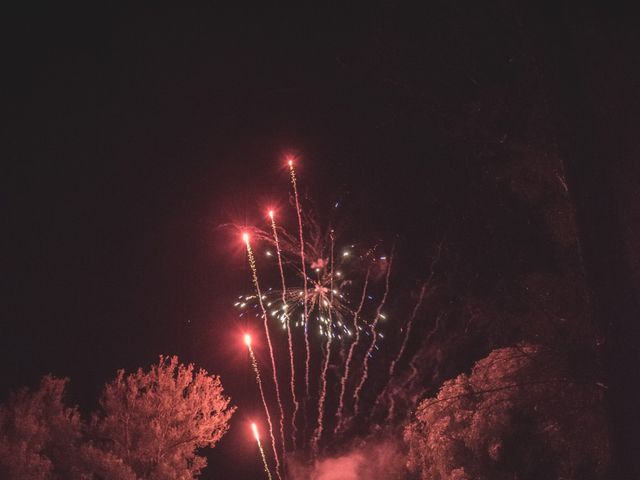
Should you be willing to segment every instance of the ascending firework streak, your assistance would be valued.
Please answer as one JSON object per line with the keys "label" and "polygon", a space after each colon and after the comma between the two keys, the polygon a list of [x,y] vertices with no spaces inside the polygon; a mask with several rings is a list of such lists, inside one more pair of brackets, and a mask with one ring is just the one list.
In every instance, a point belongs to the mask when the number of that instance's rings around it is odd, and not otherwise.
{"label": "ascending firework streak", "polygon": [[270,472],[264,451],[261,444],[256,424],[252,422],[251,427],[258,446],[262,458],[265,471],[269,480],[272,480],[271,472]]}
{"label": "ascending firework streak", "polygon": [[[430,268],[430,273],[427,279],[423,284],[420,291],[418,299],[405,328],[405,334],[400,348],[395,358],[391,363],[389,369],[387,387],[392,380],[395,372],[395,367],[402,357],[406,348],[416,316],[424,301],[425,295],[430,286],[435,273],[435,265],[439,260],[441,255],[444,238],[439,244],[437,253],[432,262]],[[371,410],[370,415],[372,415],[379,405],[386,390],[386,386],[380,393],[377,398],[373,408]]]}
{"label": "ascending firework streak", "polygon": [[310,354],[310,349],[308,333],[308,308],[307,301],[308,297],[306,268],[305,261],[303,230],[301,210],[299,200],[296,177],[292,159],[288,159],[288,164],[291,177],[291,182],[294,194],[295,203],[299,229],[300,251],[303,281],[304,301],[304,327],[305,349],[306,356],[305,363],[305,376],[306,398],[309,398],[309,376]]}
{"label": "ascending firework streak", "polygon": [[269,214],[274,240],[276,248],[279,271],[281,279],[282,291],[282,303],[283,315],[286,323],[286,327],[288,338],[289,357],[290,361],[291,379],[290,385],[294,409],[291,420],[292,430],[292,443],[295,450],[296,444],[296,418],[299,407],[298,401],[296,397],[295,386],[295,371],[292,338],[289,315],[287,311],[287,293],[280,246],[273,210],[269,210]]}
{"label": "ascending firework streak", "polygon": [[430,273],[428,278],[422,285],[418,300],[407,324],[402,344],[400,349],[396,357],[391,364],[389,370],[389,379],[393,376],[397,362],[400,360],[404,352],[411,332],[412,326],[415,320],[418,311],[423,303],[425,294],[432,281],[435,271],[434,269],[436,264],[439,260],[441,255],[444,238],[438,246],[438,251],[430,266]]}
{"label": "ascending firework streak", "polygon": [[359,412],[359,403],[360,399],[359,395],[368,377],[368,370],[369,360],[371,356],[377,340],[377,332],[376,328],[379,320],[383,316],[381,312],[386,300],[389,290],[389,280],[394,256],[395,246],[392,249],[386,273],[385,286],[385,290],[382,298],[377,308],[374,319],[370,327],[372,334],[372,340],[363,360],[363,373],[359,383],[354,392],[354,413],[352,418],[355,418]]}
{"label": "ascending firework streak", "polygon": [[405,335],[402,343],[397,355],[390,365],[389,372],[388,374],[391,379],[393,376],[397,362],[400,360],[406,348],[411,331],[413,323],[421,306],[422,306],[429,282],[425,282],[422,286],[419,295],[418,299],[410,317],[407,323],[405,331]]}
{"label": "ascending firework streak", "polygon": [[280,427],[282,447],[282,452],[284,456],[286,453],[284,437],[284,412],[280,394],[275,361],[273,351],[268,325],[268,316],[262,300],[262,295],[259,284],[255,259],[251,247],[248,233],[243,233],[243,239],[246,245],[247,253],[252,275],[254,285],[264,320],[265,333],[269,349],[273,377],[280,416]]}
{"label": "ascending firework streak", "polygon": [[425,281],[422,286],[416,303],[405,328],[405,333],[403,341],[397,355],[390,365],[388,375],[389,379],[387,385],[379,394],[370,413],[370,418],[371,418],[381,402],[389,384],[392,381],[396,365],[403,355],[410,335],[413,323],[421,306],[422,306],[429,282],[430,281]]}
{"label": "ascending firework streak", "polygon": [[[266,400],[259,370],[256,358],[252,348],[250,335],[245,334],[244,339],[249,351],[251,360],[260,394],[268,424],[272,443],[272,447],[276,463],[276,473],[280,479],[280,465],[278,453],[276,447],[276,441],[273,432],[273,427],[270,414]],[[265,464],[265,468],[270,478],[271,478],[264,453],[260,444],[256,429],[254,432]]]}
{"label": "ascending firework streak", "polygon": [[324,406],[326,398],[327,376],[327,372],[331,354],[331,345],[333,336],[332,327],[332,323],[331,306],[333,305],[334,285],[333,279],[334,275],[334,251],[335,239],[333,229],[330,233],[331,244],[330,247],[330,298],[328,312],[328,319],[329,325],[327,335],[326,349],[324,352],[324,359],[321,376],[321,391],[318,404],[317,426],[311,443],[314,455],[317,454],[318,443],[321,437],[323,429],[324,413]]}
{"label": "ascending firework streak", "polygon": [[342,427],[343,423],[343,418],[344,398],[347,382],[349,377],[350,367],[354,351],[360,339],[360,328],[358,325],[358,319],[364,304],[369,279],[370,271],[368,268],[365,278],[363,287],[361,300],[353,318],[353,325],[356,336],[355,340],[351,343],[345,363],[345,368],[343,376],[341,380],[341,388],[339,396],[339,403],[336,417],[338,421],[334,429],[334,435],[336,435]]}
{"label": "ascending firework streak", "polygon": [[[420,359],[421,348],[414,355],[409,364],[411,372],[398,387],[398,391],[414,391],[415,384],[419,377],[419,370],[417,365]],[[422,346],[427,345],[431,342],[432,338],[438,331],[440,327],[441,321],[446,315],[445,313],[440,313],[436,318],[433,327],[422,341]],[[390,400],[387,415],[385,421],[387,423],[393,420],[395,413],[396,395],[389,395]]]}

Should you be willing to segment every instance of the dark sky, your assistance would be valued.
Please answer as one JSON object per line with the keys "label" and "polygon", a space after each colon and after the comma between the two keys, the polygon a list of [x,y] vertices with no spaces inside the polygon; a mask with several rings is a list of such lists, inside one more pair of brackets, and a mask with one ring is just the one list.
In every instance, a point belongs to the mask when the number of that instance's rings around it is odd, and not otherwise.
{"label": "dark sky", "polygon": [[[236,293],[249,287],[244,259],[234,237],[217,226],[229,222],[259,222],[266,201],[287,202],[288,177],[281,164],[287,151],[299,154],[301,186],[322,211],[339,198],[349,213],[350,231],[369,239],[398,240],[405,271],[419,279],[429,259],[423,252],[447,234],[466,262],[489,282],[529,264],[549,262],[535,215],[514,202],[497,173],[511,158],[570,152],[578,156],[574,137],[591,137],[594,149],[619,158],[603,170],[611,174],[606,207],[621,219],[618,244],[637,245],[638,192],[626,172],[639,148],[633,133],[639,74],[633,29],[623,12],[574,5],[554,11],[497,2],[494,6],[434,1],[418,13],[388,1],[384,8],[354,7],[230,11],[214,8],[152,9],[25,8],[4,14],[2,166],[2,258],[3,286],[0,372],[2,397],[17,386],[34,384],[45,372],[72,378],[71,397],[89,410],[102,384],[120,368],[133,369],[153,362],[160,353],[176,354],[222,376],[223,384],[240,408],[227,435],[212,456],[208,479],[224,469],[226,478],[247,478],[260,469],[252,444],[246,441],[243,423],[256,406],[253,377],[234,343],[239,324],[230,305]],[[621,261],[636,271],[638,257],[629,252]],[[576,98],[567,96],[568,85],[576,87]],[[585,111],[593,121],[576,122]]]}

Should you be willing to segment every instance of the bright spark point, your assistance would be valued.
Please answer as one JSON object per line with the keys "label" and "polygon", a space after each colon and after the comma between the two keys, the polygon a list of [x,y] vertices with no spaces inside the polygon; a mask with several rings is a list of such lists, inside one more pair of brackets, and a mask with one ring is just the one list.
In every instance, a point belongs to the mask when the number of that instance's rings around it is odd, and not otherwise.
{"label": "bright spark point", "polygon": [[245,334],[244,337],[244,341],[246,345],[250,347],[251,345],[251,336],[249,334]]}
{"label": "bright spark point", "polygon": [[344,251],[346,252],[343,252],[343,257],[345,257],[349,256],[349,252],[348,251]]}
{"label": "bright spark point", "polygon": [[242,238],[245,243],[249,243],[249,234],[245,232],[242,234]]}
{"label": "bright spark point", "polygon": [[269,216],[272,220],[274,217],[274,212],[273,210],[269,210],[268,213]]}
{"label": "bright spark point", "polygon": [[251,426],[252,431],[256,440],[259,441],[259,436],[256,424],[254,423],[252,423]]}

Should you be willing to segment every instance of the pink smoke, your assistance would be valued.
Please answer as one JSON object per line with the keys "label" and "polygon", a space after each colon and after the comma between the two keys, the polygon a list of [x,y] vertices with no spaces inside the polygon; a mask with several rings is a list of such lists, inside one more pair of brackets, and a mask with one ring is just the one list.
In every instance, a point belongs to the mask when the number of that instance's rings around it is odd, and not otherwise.
{"label": "pink smoke", "polygon": [[350,480],[373,479],[398,480],[405,478],[406,472],[405,468],[406,458],[394,441],[390,440],[366,442],[350,449],[345,455],[321,458],[312,466],[305,466],[294,462],[289,465],[292,476],[295,480]]}

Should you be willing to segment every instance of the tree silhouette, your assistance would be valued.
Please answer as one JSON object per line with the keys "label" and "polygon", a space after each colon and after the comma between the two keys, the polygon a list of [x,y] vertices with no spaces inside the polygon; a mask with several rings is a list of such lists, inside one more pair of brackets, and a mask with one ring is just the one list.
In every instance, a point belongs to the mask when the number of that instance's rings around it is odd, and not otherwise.
{"label": "tree silhouette", "polygon": [[197,475],[206,465],[206,458],[195,454],[197,449],[214,446],[227,431],[229,420],[235,409],[229,406],[229,399],[222,394],[222,387],[218,377],[208,375],[204,370],[195,371],[193,364],[181,365],[175,356],[170,358],[164,357],[147,372],[140,369],[135,373],[127,375],[121,369],[113,381],[106,385],[100,400],[99,412],[92,419],[93,430],[103,448],[126,462],[140,478],[159,479],[190,479]]}
{"label": "tree silhouette", "polygon": [[23,389],[12,395],[6,404],[0,407],[0,479],[41,480],[74,479],[82,480],[193,479],[206,465],[206,459],[196,453],[199,448],[213,447],[227,431],[229,420],[235,410],[224,395],[220,379],[201,369],[196,371],[193,365],[183,365],[174,357],[162,357],[148,372],[141,369],[128,375],[121,369],[115,379],[106,385],[100,399],[98,411],[93,414],[89,423],[83,421],[77,407],[66,406],[64,400],[68,380],[45,376],[35,391]]}
{"label": "tree silhouette", "polygon": [[571,367],[553,351],[529,344],[522,344],[516,347],[498,349],[475,364],[470,375],[463,374],[444,383],[437,396],[421,402],[413,420],[405,429],[404,437],[409,446],[408,467],[426,479],[486,480],[554,478],[606,479],[609,460],[609,446],[605,417],[602,410],[602,389],[591,379],[580,378],[572,374]]}

